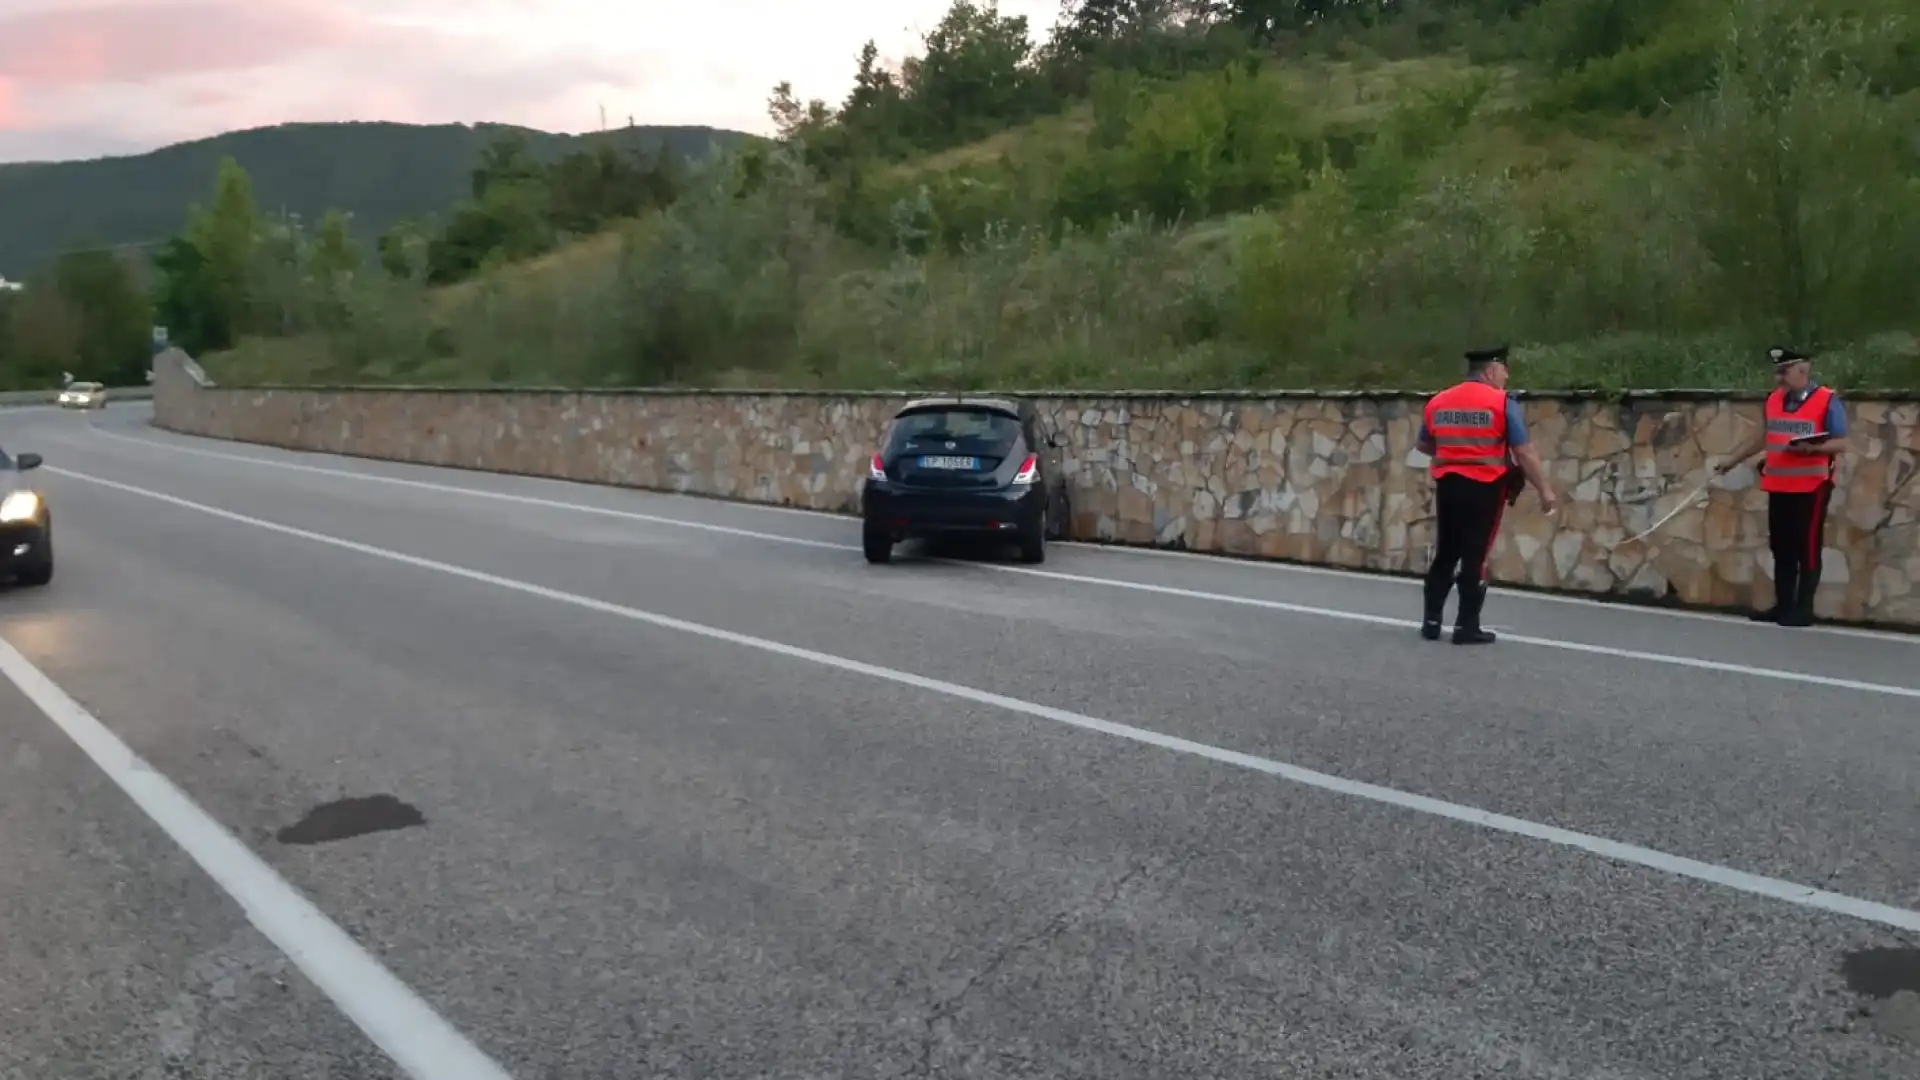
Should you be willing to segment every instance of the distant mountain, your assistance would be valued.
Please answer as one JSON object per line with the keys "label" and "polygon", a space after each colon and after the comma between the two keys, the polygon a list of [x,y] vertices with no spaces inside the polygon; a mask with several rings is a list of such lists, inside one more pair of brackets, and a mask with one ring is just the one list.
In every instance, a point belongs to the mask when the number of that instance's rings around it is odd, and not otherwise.
{"label": "distant mountain", "polygon": [[571,149],[603,140],[632,141],[649,149],[663,145],[691,159],[753,137],[743,133],[704,127],[633,127],[573,136],[489,124],[428,126],[375,122],[293,124],[242,131],[170,146],[142,155],[56,163],[0,164],[0,273],[19,280],[69,248],[153,243],[177,232],[191,203],[210,201],[219,161],[230,156],[250,173],[261,209],[294,211],[312,220],[330,207],[353,212],[357,232],[370,237],[407,217],[445,211],[469,194],[469,173],[481,148],[500,132],[519,129],[542,159],[555,159]]}

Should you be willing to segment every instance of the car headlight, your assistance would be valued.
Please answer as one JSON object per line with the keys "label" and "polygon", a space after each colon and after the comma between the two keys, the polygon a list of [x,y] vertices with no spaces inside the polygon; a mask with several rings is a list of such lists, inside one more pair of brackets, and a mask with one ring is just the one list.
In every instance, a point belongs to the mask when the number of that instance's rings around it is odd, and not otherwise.
{"label": "car headlight", "polygon": [[17,491],[7,495],[0,503],[0,523],[15,523],[34,520],[39,517],[42,507],[42,503],[38,495],[30,491]]}

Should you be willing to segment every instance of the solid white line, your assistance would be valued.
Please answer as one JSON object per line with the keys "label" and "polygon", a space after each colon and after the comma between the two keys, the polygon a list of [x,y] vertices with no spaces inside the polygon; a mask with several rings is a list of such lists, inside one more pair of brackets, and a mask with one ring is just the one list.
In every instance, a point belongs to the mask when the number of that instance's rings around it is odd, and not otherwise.
{"label": "solid white line", "polygon": [[414,1080],[509,1080],[509,1073],[487,1057],[277,873],[28,660],[10,643],[0,638],[0,672],[48,716],[123,791],[243,909],[250,923],[271,941],[385,1053]]}
{"label": "solid white line", "polygon": [[60,475],[255,528],[640,623],[805,662],[1267,774],[1302,785],[1560,846],[1757,896],[1911,931],[1920,931],[1920,912],[1807,886],[1360,781],[908,672],[727,630],[266,520],[93,476],[51,467]]}
{"label": "solid white line", "polygon": [[[1504,632],[1499,640],[1558,650],[1750,677],[1893,696],[1920,699],[1920,687],[1885,684],[1789,670],[1590,644]],[[1419,621],[1252,598],[1217,595],[1178,588],[1084,576],[1012,566],[993,565],[988,568],[999,572],[1037,576],[1056,580],[1108,586],[1165,595],[1227,603],[1405,629],[1419,627]]]}
{"label": "solid white line", "polygon": [[[1230,559],[1198,552],[1075,541],[1068,546],[1096,550],[1115,555],[1194,560],[1215,567],[1228,565],[1247,569],[1413,587],[1421,586],[1420,578],[1406,573],[1370,572],[1270,560]],[[1521,588],[1493,586],[1491,593],[1526,602],[1556,604],[1641,617],[1652,617],[1712,623],[1729,630],[1749,630],[1756,633],[1770,632],[1765,624],[1750,624],[1736,615],[1658,607]],[[1794,630],[1795,634],[1854,638],[1913,646],[1920,645],[1920,634],[1842,626],[1819,625]]]}
{"label": "solid white line", "polygon": [[[199,454],[288,470],[537,507],[827,550],[858,551],[858,546],[582,504],[386,476],[361,474],[284,462],[275,462],[175,447],[180,453]],[[1823,675],[1816,673],[1607,646],[1505,632],[1502,641],[1575,653],[1891,696],[1920,699],[1920,688]],[[1022,575],[1053,581],[1108,588],[1402,629],[1418,628],[1417,620],[1272,600],[995,563],[961,562],[937,559],[928,561],[997,573]]]}
{"label": "solid white line", "polygon": [[[91,429],[104,438],[169,452],[334,477],[368,481],[670,525],[819,548],[858,551],[858,547],[640,513],[377,474],[325,468],[252,455],[181,446],[167,440],[127,435],[95,427]],[[1195,560],[1216,569],[1247,569],[1411,587],[1421,584],[1416,577],[1267,560],[1233,559],[1206,553],[1081,541],[1063,543],[1066,547],[1104,554]],[[1728,629],[1765,633],[1768,629],[1725,614],[1652,607],[1540,591],[1494,586],[1491,592],[1527,602],[1562,604],[1629,615],[1709,622]],[[1920,646],[1920,635],[1838,626],[1803,627],[1796,633],[1861,639]],[[750,502],[722,501],[725,505],[758,512],[782,513],[843,522],[858,521],[857,517],[834,512]],[[673,498],[708,504],[716,501],[682,493],[634,489],[647,497]],[[424,469],[443,467],[383,459],[347,459],[315,452],[315,456]],[[551,478],[502,473],[486,474],[541,483],[564,484],[573,482]],[[1201,594],[1229,603],[1235,598],[1219,594]],[[241,444],[292,453],[299,453],[261,444]],[[1124,586],[1125,582],[1101,579],[1108,584]]]}

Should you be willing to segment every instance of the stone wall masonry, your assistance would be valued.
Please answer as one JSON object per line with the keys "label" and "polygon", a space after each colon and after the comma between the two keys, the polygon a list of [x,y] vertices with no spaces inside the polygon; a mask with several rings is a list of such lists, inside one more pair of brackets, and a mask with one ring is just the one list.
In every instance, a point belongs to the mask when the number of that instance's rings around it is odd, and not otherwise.
{"label": "stone wall masonry", "polygon": [[[876,438],[905,395],[856,394],[216,387],[177,350],[155,361],[156,425],[179,432],[305,450],[673,491],[829,511],[852,512]],[[1385,571],[1418,571],[1429,556],[1432,533],[1431,485],[1415,443],[1421,399],[1415,395],[1136,395],[1036,396],[1041,413],[1069,442],[1074,537]],[[1759,397],[1678,392],[1621,396],[1533,395],[1525,399],[1531,432],[1564,502],[1559,515],[1543,516],[1531,492],[1510,510],[1492,556],[1492,575],[1499,583],[1714,608],[1771,602],[1764,499],[1751,466],[1728,475],[1702,508],[1685,510],[1647,541],[1613,546],[1654,522],[1704,480],[1709,459],[1728,454],[1759,426]],[[1842,464],[1826,538],[1827,567],[1816,606],[1822,617],[1920,629],[1920,398],[1848,399],[1854,451]]]}

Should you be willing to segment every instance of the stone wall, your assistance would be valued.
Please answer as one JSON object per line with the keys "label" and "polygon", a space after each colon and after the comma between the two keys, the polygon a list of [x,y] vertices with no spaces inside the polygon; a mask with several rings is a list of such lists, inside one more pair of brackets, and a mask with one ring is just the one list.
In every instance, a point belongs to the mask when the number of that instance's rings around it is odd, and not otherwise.
{"label": "stone wall", "polygon": [[[182,353],[156,361],[156,423],[175,431],[292,448],[676,491],[834,511],[852,511],[876,437],[902,396],[790,393],[487,391],[214,387]],[[1044,416],[1068,437],[1074,536],[1395,572],[1421,569],[1431,549],[1431,485],[1414,444],[1421,400],[1413,395],[1155,395],[1036,398]],[[1750,466],[1728,475],[1702,508],[1685,510],[1647,541],[1614,546],[1659,518],[1705,479],[1708,459],[1728,453],[1757,429],[1759,398],[1675,393],[1619,396],[1535,395],[1525,399],[1530,429],[1564,501],[1559,515],[1544,517],[1530,492],[1508,515],[1491,563],[1497,582],[1703,606],[1771,603],[1764,499]],[[1920,628],[1920,399],[1849,399],[1854,453],[1843,463],[1827,535],[1827,569],[1816,608],[1826,617]]]}

